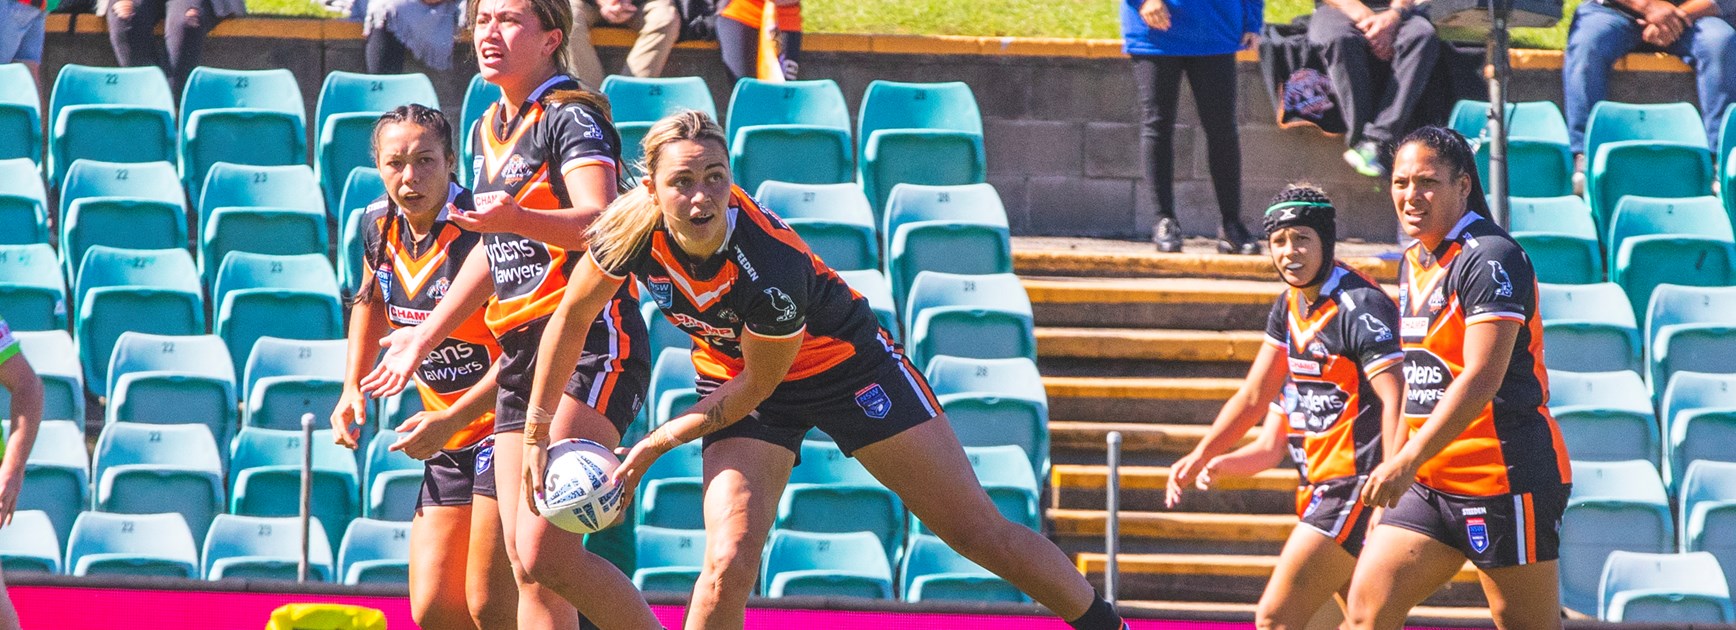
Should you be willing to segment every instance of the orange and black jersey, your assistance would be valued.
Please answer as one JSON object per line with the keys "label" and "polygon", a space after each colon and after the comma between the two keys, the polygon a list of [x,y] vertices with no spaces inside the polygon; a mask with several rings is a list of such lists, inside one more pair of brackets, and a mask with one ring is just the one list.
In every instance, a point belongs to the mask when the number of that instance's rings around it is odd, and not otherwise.
{"label": "orange and black jersey", "polygon": [[[555,102],[548,96],[554,91],[580,89],[579,82],[559,74],[543,84],[514,111],[508,111],[499,101],[490,105],[472,137],[474,189],[477,194],[501,192],[511,195],[523,208],[547,210],[572,207],[564,176],[579,168],[598,164],[618,170],[620,137],[605,115],[584,104]],[[575,261],[564,249],[525,236],[507,233],[488,233],[483,236],[497,299],[488,306],[489,327],[499,336],[552,313],[558,305]]]}
{"label": "orange and black jersey", "polygon": [[1406,401],[1404,414],[1413,431],[1424,423],[1451,384],[1463,372],[1465,331],[1470,324],[1503,320],[1518,322],[1521,328],[1499,390],[1471,424],[1439,454],[1419,467],[1418,482],[1440,492],[1464,496],[1489,496],[1551,490],[1571,481],[1569,462],[1558,425],[1549,413],[1536,276],[1531,263],[1520,247],[1501,227],[1468,212],[1436,249],[1428,250],[1419,241],[1406,250],[1400,276],[1401,336],[1405,350]]}
{"label": "orange and black jersey", "polygon": [[803,345],[784,381],[788,382],[823,374],[849,379],[872,372],[883,358],[898,351],[879,327],[865,298],[853,291],[833,270],[829,269],[781,219],[761,207],[738,187],[733,187],[725,217],[729,229],[722,249],[708,260],[696,261],[679,248],[665,228],[660,227],[617,268],[600,270],[614,279],[632,275],[644,282],[656,303],[672,322],[696,340],[693,360],[700,376],[723,381],[742,372],[741,338],[745,334],[774,339],[801,337]]}
{"label": "orange and black jersey", "polygon": [[1382,460],[1381,419],[1383,404],[1368,384],[1371,377],[1401,364],[1403,353],[1395,331],[1398,319],[1397,307],[1372,279],[1337,263],[1312,304],[1299,289],[1290,288],[1276,299],[1267,324],[1267,342],[1285,350],[1288,368],[1294,388],[1293,400],[1289,400],[1290,446],[1305,485],[1370,473]]}
{"label": "orange and black jersey", "polygon": [[[456,184],[450,184],[447,204],[441,210],[430,232],[418,240],[410,231],[408,224],[388,196],[383,196],[366,207],[362,228],[365,260],[382,295],[388,321],[393,328],[421,325],[447,293],[465,259],[481,240],[479,233],[467,231],[447,220],[450,211],[467,211],[473,207],[470,193]],[[502,351],[479,312],[466,320],[423,359],[415,374],[424,408],[431,410],[448,409],[484,377]],[[444,448],[462,449],[493,433],[493,412],[486,412],[452,437]]]}

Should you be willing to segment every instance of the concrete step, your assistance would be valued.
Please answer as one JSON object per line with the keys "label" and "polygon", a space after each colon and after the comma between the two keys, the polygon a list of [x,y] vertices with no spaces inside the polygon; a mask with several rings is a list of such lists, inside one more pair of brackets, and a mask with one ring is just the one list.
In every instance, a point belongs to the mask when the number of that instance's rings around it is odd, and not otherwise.
{"label": "concrete step", "polygon": [[1044,374],[1065,376],[1162,377],[1205,377],[1242,378],[1263,340],[1262,332],[1118,328],[1039,327],[1036,331],[1041,368]]}
{"label": "concrete step", "polygon": [[[1107,433],[1118,430],[1122,435],[1123,454],[1152,454],[1178,457],[1193,449],[1207,434],[1210,425],[1200,424],[1171,424],[1128,422],[1093,422],[1059,421],[1050,423],[1051,451],[1074,450],[1098,454],[1099,458],[1106,449]],[[1249,443],[1254,437],[1250,434],[1240,439],[1238,445]]]}
{"label": "concrete step", "polygon": [[[1278,561],[1277,555],[1250,555],[1179,553],[1142,554],[1124,553],[1118,555],[1120,597],[1137,600],[1149,597],[1177,598],[1188,601],[1252,603],[1257,600]],[[1445,587],[1425,602],[1434,605],[1485,605],[1476,570],[1467,562]],[[1076,565],[1093,583],[1100,583],[1107,559],[1103,553],[1080,553],[1075,556]]]}
{"label": "concrete step", "polygon": [[[1014,269],[1020,275],[1040,275],[1094,277],[1197,277],[1226,279],[1271,280],[1276,277],[1270,258],[1265,256],[1180,253],[1168,254],[1146,251],[1140,252],[1124,251],[1041,249],[1016,248],[1014,252]],[[1379,279],[1396,282],[1398,262],[1365,256],[1344,258],[1350,265]],[[1029,239],[1015,239],[1015,245],[1025,244]]]}
{"label": "concrete step", "polygon": [[[1197,553],[1205,550],[1214,553],[1241,554],[1279,554],[1298,520],[1291,514],[1253,514],[1197,513],[1169,511],[1147,512],[1122,511],[1119,520],[1119,533],[1122,553]],[[1102,552],[1105,548],[1104,539],[1108,513],[1100,510],[1049,510],[1050,534],[1064,550],[1073,553]]]}
{"label": "concrete step", "polygon": [[1285,287],[1278,281],[1220,280],[1197,278],[1091,278],[1026,276],[1023,281],[1032,303],[1037,324],[1041,326],[1105,327],[1215,330],[1262,330],[1272,303]]}
{"label": "concrete step", "polygon": [[1049,398],[1051,416],[1086,419],[1115,419],[1136,418],[1146,422],[1185,424],[1209,424],[1227,399],[1237,391],[1244,379],[1220,377],[1195,378],[1175,377],[1126,377],[1044,376],[1044,385]]}
{"label": "concrete step", "polygon": [[[1211,492],[1189,488],[1174,509],[1163,506],[1165,490],[1170,474],[1168,466],[1121,466],[1121,508],[1128,512],[1161,512],[1246,514],[1294,514],[1299,476],[1293,468],[1276,468],[1248,477],[1222,479]],[[1101,510],[1106,508],[1107,466],[1088,464],[1054,464],[1051,469],[1051,486],[1050,509],[1072,509]]]}

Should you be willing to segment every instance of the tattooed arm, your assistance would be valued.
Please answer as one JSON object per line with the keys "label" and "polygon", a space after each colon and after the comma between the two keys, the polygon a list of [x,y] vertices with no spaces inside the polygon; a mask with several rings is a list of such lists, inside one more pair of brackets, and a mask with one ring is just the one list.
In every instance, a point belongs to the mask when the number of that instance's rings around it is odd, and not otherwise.
{"label": "tattooed arm", "polygon": [[635,488],[640,477],[656,458],[683,443],[697,439],[731,425],[745,417],[768,398],[788,373],[802,345],[802,335],[780,338],[768,338],[755,335],[750,332],[742,336],[744,368],[741,373],[725,382],[690,409],[659,427],[632,448],[614,475],[630,493]]}

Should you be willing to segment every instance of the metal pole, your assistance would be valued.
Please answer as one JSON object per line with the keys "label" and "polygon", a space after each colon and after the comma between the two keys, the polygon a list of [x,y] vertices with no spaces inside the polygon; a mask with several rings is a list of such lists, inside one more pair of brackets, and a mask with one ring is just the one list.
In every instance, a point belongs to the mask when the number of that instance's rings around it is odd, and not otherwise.
{"label": "metal pole", "polygon": [[304,413],[301,418],[303,457],[301,472],[300,495],[300,533],[301,551],[297,571],[297,581],[304,583],[308,580],[310,565],[311,528],[312,452],[312,442],[315,417],[312,413]]}
{"label": "metal pole", "polygon": [[1506,114],[1506,85],[1510,72],[1507,21],[1510,8],[1507,0],[1494,0],[1490,5],[1491,30],[1488,36],[1485,76],[1489,83],[1490,106],[1487,129],[1489,145],[1489,192],[1492,198],[1490,206],[1494,221],[1504,228],[1508,226],[1509,206],[1509,176],[1507,156],[1508,144]]}
{"label": "metal pole", "polygon": [[1105,541],[1106,547],[1106,561],[1104,581],[1104,598],[1113,604],[1117,598],[1119,537],[1119,494],[1120,488],[1119,471],[1122,441],[1122,434],[1118,431],[1112,431],[1107,434],[1107,475]]}

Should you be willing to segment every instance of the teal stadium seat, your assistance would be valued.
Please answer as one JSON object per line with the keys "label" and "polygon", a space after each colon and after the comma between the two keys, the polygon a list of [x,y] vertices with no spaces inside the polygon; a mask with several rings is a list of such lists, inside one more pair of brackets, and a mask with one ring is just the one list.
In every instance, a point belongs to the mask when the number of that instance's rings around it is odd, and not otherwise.
{"label": "teal stadium seat", "polygon": [[1620,199],[1627,195],[1642,195],[1654,197],[1696,197],[1710,194],[1712,178],[1712,155],[1706,144],[1706,136],[1700,115],[1692,104],[1681,102],[1666,104],[1632,104],[1603,101],[1594,106],[1586,129],[1584,154],[1588,157],[1586,195],[1602,233],[1606,232]]}
{"label": "teal stadium seat", "polygon": [[305,111],[303,97],[296,77],[287,69],[237,70],[197,67],[189,74],[181,100],[181,141],[179,146],[184,185],[191,191],[203,182],[207,169],[219,162],[265,166],[307,164]]}
{"label": "teal stadium seat", "polygon": [[[47,219],[47,198],[43,182],[35,162],[25,158],[0,159],[0,245],[48,243],[50,238]],[[4,104],[0,102],[0,125],[4,125]]]}
{"label": "teal stadium seat", "polygon": [[906,519],[902,501],[868,472],[860,462],[845,456],[836,444],[828,441],[808,440],[803,442],[800,462],[793,470],[779,503],[774,529],[825,533],[870,532],[879,540],[887,559],[895,559],[904,544]]}
{"label": "teal stadium seat", "polygon": [[[1663,389],[1657,405],[1664,443],[1665,464],[1662,468],[1667,483],[1679,487],[1681,479],[1680,474],[1688,468],[1692,459],[1677,461],[1683,457],[1722,461],[1730,458],[1724,453],[1716,450],[1722,445],[1712,444],[1687,443],[1687,429],[1692,425],[1697,433],[1702,429],[1722,429],[1729,416],[1736,413],[1736,374],[1718,374],[1681,371],[1673,374]],[[1678,430],[1681,434],[1678,442]]]}
{"label": "teal stadium seat", "polygon": [[43,138],[40,105],[41,101],[36,79],[27,67],[21,63],[0,64],[0,160],[16,158],[27,159],[38,165],[42,163]]}
{"label": "teal stadium seat", "polygon": [[1616,551],[1611,553],[1604,567],[1600,583],[1600,620],[1613,622],[1690,623],[1728,624],[1736,620],[1736,609],[1732,606],[1728,585],[1718,559],[1709,553],[1701,552],[1656,554]]}
{"label": "teal stadium seat", "polygon": [[1727,213],[1731,218],[1732,223],[1736,223],[1736,195],[1730,194],[1736,184],[1736,163],[1731,162],[1732,149],[1736,147],[1736,127],[1730,126],[1736,119],[1736,107],[1727,107],[1720,128],[1719,150],[1714,158],[1720,184],[1719,191]]}
{"label": "teal stadium seat", "polygon": [[778,181],[766,181],[758,186],[755,197],[799,234],[812,251],[829,267],[837,271],[880,269],[879,251],[880,245],[872,211],[858,186],[848,183],[826,184],[797,184]]}
{"label": "teal stadium seat", "polygon": [[805,596],[848,597],[890,600],[893,596],[892,571],[878,539],[869,532],[833,533],[815,533],[775,529],[770,535],[764,553],[761,583],[766,597]]}
{"label": "teal stadium seat", "polygon": [[136,422],[151,424],[183,424],[192,422],[206,425],[219,443],[227,443],[238,425],[237,398],[237,380],[227,346],[215,335],[173,336],[128,332],[118,337],[109,362],[110,380],[106,395],[105,423]]}
{"label": "teal stadium seat", "polygon": [[965,447],[1016,445],[1028,456],[1031,469],[1036,478],[1047,478],[1049,465],[1048,400],[1036,363],[1025,357],[989,359],[938,356],[931,360],[925,370],[927,380],[946,412],[951,425]]}
{"label": "teal stadium seat", "polygon": [[1647,373],[1654,392],[1659,394],[1673,372],[1684,371],[1719,373],[1736,372],[1736,358],[1729,354],[1736,351],[1736,341],[1730,337],[1736,330],[1736,287],[1704,287],[1664,284],[1657,287],[1648,309],[1645,328]]}
{"label": "teal stadium seat", "polygon": [[1596,373],[1563,372],[1551,370],[1549,374],[1549,406],[1560,427],[1564,441],[1572,458],[1578,461],[1620,461],[1644,459],[1656,466],[1661,465],[1662,443],[1659,426],[1646,385],[1636,373],[1627,370]]}
{"label": "teal stadium seat", "polygon": [[168,82],[160,69],[154,66],[119,68],[69,64],[62,67],[54,83],[50,99],[49,142],[49,181],[56,189],[71,164],[80,158],[92,158],[115,162],[176,162],[177,156],[175,110]]}
{"label": "teal stadium seat", "polygon": [[390,522],[361,517],[351,522],[342,539],[339,549],[338,575],[345,585],[370,584],[384,584],[407,585],[409,581],[410,527],[409,522]]}
{"label": "teal stadium seat", "polygon": [[8,573],[32,573],[55,574],[61,573],[60,539],[47,513],[40,510],[24,510],[14,512],[10,523],[0,531],[0,567]]}
{"label": "teal stadium seat", "polygon": [[[299,494],[304,447],[301,430],[278,430],[244,426],[233,441],[228,481],[230,485],[230,513],[254,516],[295,516],[299,514]],[[359,478],[355,456],[350,450],[331,441],[321,432],[316,432],[312,445],[312,511],[325,526],[329,537],[340,539],[349,522],[360,515]]]}
{"label": "teal stadium seat", "polygon": [[70,281],[76,282],[79,270],[77,266],[89,246],[98,245],[128,249],[186,249],[188,245],[186,198],[174,166],[166,162],[142,163],[116,163],[81,159],[71,165],[61,188],[59,240],[63,266]]}
{"label": "teal stadium seat", "polygon": [[474,176],[473,160],[475,156],[470,139],[474,137],[475,127],[486,113],[489,105],[502,99],[500,89],[482,78],[480,73],[472,77],[465,94],[465,98],[461,111],[461,124],[455,129],[459,136],[460,160],[457,170],[460,183],[468,187],[473,184]]}
{"label": "teal stadium seat", "polygon": [[109,358],[116,340],[126,331],[168,335],[196,335],[205,333],[204,302],[192,258],[185,249],[134,250],[112,248],[98,245],[87,249],[80,264],[81,271],[74,294],[76,307],[75,334],[87,389],[93,394],[107,392]]}
{"label": "teal stadium seat", "polygon": [[[661,356],[664,350],[690,351],[693,344],[692,337],[680,329],[664,315],[655,303],[645,302],[640,305],[641,316],[647,324],[651,349],[654,356]],[[649,293],[641,287],[641,294]]]}
{"label": "teal stadium seat", "polygon": [[[1041,528],[1041,511],[1038,505],[1040,487],[1031,466],[1031,459],[1024,448],[1011,444],[994,446],[966,446],[964,450],[977,479],[1001,515],[1008,520],[1038,532]],[[910,519],[911,535],[935,535],[913,513]]]}
{"label": "teal stadium seat", "polygon": [[1667,497],[1656,470],[1649,462],[1636,460],[1623,462],[1572,462],[1573,489],[1561,523],[1559,568],[1563,606],[1588,615],[1599,609],[1599,582],[1606,559],[1612,551],[1631,551],[1649,553],[1666,553],[1676,551],[1676,539]]}
{"label": "teal stadium seat", "polygon": [[174,512],[182,516],[196,539],[201,539],[213,517],[224,512],[224,488],[221,465],[216,443],[207,427],[199,424],[169,425],[150,425],[135,423],[114,423],[106,426],[98,439],[94,455],[96,488],[94,506],[97,511],[130,514],[150,514]]}
{"label": "teal stadium seat", "polygon": [[632,576],[635,587],[645,592],[671,592],[685,595],[691,593],[703,567],[705,550],[705,533],[703,529],[675,529],[645,525],[635,528],[637,566]]}
{"label": "teal stadium seat", "polygon": [[372,167],[356,167],[346,178],[337,216],[342,217],[338,255],[338,281],[344,296],[354,296],[366,274],[363,270],[365,258],[364,245],[361,232],[365,215],[365,208],[385,193],[384,183],[377,169]]}
{"label": "teal stadium seat", "polygon": [[[295,581],[302,550],[299,519],[295,517],[264,517],[223,514],[214,519],[204,540],[202,553],[204,578],[213,581],[231,578],[240,578]],[[309,530],[309,581],[330,581],[333,574],[332,549],[324,529],[316,518]]]}
{"label": "teal stadium seat", "polygon": [[75,576],[151,576],[196,579],[200,576],[199,560],[194,535],[179,513],[138,514],[114,514],[99,512],[85,512],[78,517],[67,548],[66,563],[69,574]]}
{"label": "teal stadium seat", "polygon": [[678,400],[697,400],[681,394],[695,392],[697,375],[691,359],[691,351],[686,348],[667,348],[660,352],[653,364],[653,369],[647,395],[647,405],[651,410],[651,428],[655,428],[671,418],[676,413],[684,411],[687,407],[675,408]]}
{"label": "teal stadium seat", "polygon": [[845,183],[854,181],[849,114],[842,92],[834,81],[830,79],[773,83],[745,77],[737,82],[730,100],[727,133],[730,143],[731,170],[737,183],[747,190],[755,190],[765,181],[817,184]]}
{"label": "teal stadium seat", "polygon": [[244,368],[240,372],[243,376],[244,423],[248,426],[276,429],[300,429],[300,417],[305,413],[313,413],[317,420],[327,418],[341,396],[347,343],[342,339],[314,341],[262,337],[256,342]]}
{"label": "teal stadium seat", "polygon": [[315,340],[343,338],[343,311],[334,272],[324,254],[272,255],[236,251],[228,254],[219,269],[212,294],[212,301],[216,314],[215,332],[230,346],[232,356],[239,358],[249,355],[255,342],[262,337]]}
{"label": "teal stadium seat", "polygon": [[703,476],[702,447],[697,441],[680,445],[662,456],[648,468],[641,481],[637,496],[636,522],[641,528],[652,527],[682,530],[704,529],[704,522],[702,512],[702,480]]}
{"label": "teal stadium seat", "polygon": [[[382,420],[375,429],[380,432],[393,431],[405,421],[424,410],[424,406],[419,391],[414,388],[407,387],[398,394],[380,401],[380,407],[379,414]],[[364,427],[364,437],[367,437],[366,427]]]}
{"label": "teal stadium seat", "polygon": [[[1566,143],[1568,137],[1566,122],[1560,109],[1551,101],[1528,101],[1507,104],[1507,125],[1509,135],[1538,138]],[[1487,116],[1490,105],[1485,101],[1461,100],[1456,103],[1449,117],[1449,126],[1471,141],[1487,141]]]}
{"label": "teal stadium seat", "polygon": [[413,103],[439,109],[438,97],[429,78],[423,74],[370,75],[333,70],[326,75],[316,107],[315,125],[317,142],[315,155],[318,180],[325,193],[326,206],[337,206],[343,182],[353,168],[376,165],[372,155],[372,133],[380,115],[400,106]]}
{"label": "teal stadium seat", "polygon": [[1641,371],[1641,337],[1632,305],[1621,287],[1612,282],[1583,285],[1563,285],[1543,284],[1539,286],[1540,313],[1543,320],[1544,342],[1548,352],[1548,364],[1551,369],[1578,372],[1599,372],[1617,370]]}
{"label": "teal stadium seat", "polygon": [[41,422],[34,447],[26,463],[24,489],[20,494],[17,510],[38,510],[48,515],[60,540],[66,540],[77,516],[90,506],[90,458],[82,429],[83,421],[50,420]]}
{"label": "teal stadium seat", "polygon": [[[83,374],[78,362],[78,355],[71,338],[64,330],[13,331],[21,346],[23,355],[43,382],[44,405],[42,419],[74,421],[81,432],[85,416]],[[9,408],[10,394],[0,388],[0,409]]]}
{"label": "teal stadium seat", "polygon": [[923,271],[911,285],[905,306],[906,349],[912,362],[922,370],[931,359],[942,355],[984,359],[1022,357],[1036,359],[1032,308],[1021,281],[1014,274],[970,275]]}
{"label": "teal stadium seat", "polygon": [[902,339],[896,308],[896,304],[884,275],[877,269],[862,269],[837,272],[850,288],[867,299],[880,327],[888,333],[894,341]]}
{"label": "teal stadium seat", "polygon": [[424,464],[399,451],[388,450],[397,439],[396,435],[388,434],[372,441],[368,446],[363,488],[363,514],[370,519],[408,523],[414,517],[424,476]]}
{"label": "teal stadium seat", "polygon": [[1736,284],[1736,244],[1732,243],[1731,228],[1716,199],[1709,197],[1675,200],[1628,197],[1624,199],[1610,229],[1611,281],[1621,285],[1636,308],[1636,318],[1643,318],[1654,287],[1664,283],[1695,286],[1725,286]]}
{"label": "teal stadium seat", "polygon": [[21,245],[0,245],[0,313],[14,331],[66,330],[68,305],[66,285],[54,250],[47,242]]}
{"label": "teal stadium seat", "polygon": [[1509,232],[1532,260],[1537,271],[1539,282],[1557,284],[1590,284],[1604,280],[1603,258],[1596,226],[1589,209],[1579,197],[1568,195],[1553,197],[1510,197]]}
{"label": "teal stadium seat", "polygon": [[1736,463],[1707,461],[1697,461],[1688,467],[1678,491],[1679,515],[1681,526],[1681,549],[1686,552],[1710,552],[1720,561],[1726,582],[1736,574]]}
{"label": "teal stadium seat", "polygon": [[998,193],[988,184],[957,186],[931,186],[901,184],[893,189],[885,207],[884,227],[880,230],[886,241],[886,273],[895,297],[905,301],[916,276],[924,270],[958,274],[996,274],[1012,272],[1012,257],[1007,216]]}
{"label": "teal stadium seat", "polygon": [[704,113],[714,120],[718,119],[715,104],[710,89],[700,77],[639,78],[619,75],[611,75],[605,78],[600,88],[610,102],[612,119],[620,135],[622,157],[627,166],[626,171],[634,177],[641,177],[644,173],[638,169],[643,159],[641,142],[645,134],[657,120],[682,110],[694,110]]}
{"label": "teal stadium seat", "polygon": [[[1509,195],[1525,197],[1544,197],[1571,194],[1573,166],[1565,120],[1559,108],[1549,101],[1509,103],[1507,112]],[[1490,148],[1486,130],[1488,102],[1461,100],[1455,106],[1451,119],[1453,129],[1472,140],[1482,181],[1489,181]]]}
{"label": "teal stadium seat", "polygon": [[909,602],[948,601],[1027,603],[1029,599],[1014,586],[959,554],[940,539],[931,535],[913,535],[904,555],[900,572],[900,591],[902,600]]}
{"label": "teal stadium seat", "polygon": [[932,185],[958,185],[984,182],[987,175],[981,115],[969,86],[961,82],[939,83],[900,83],[876,80],[865,91],[858,115],[856,160],[858,179],[877,214],[883,212],[893,187],[901,183]]}
{"label": "teal stadium seat", "polygon": [[245,166],[223,163],[213,167],[208,174],[199,202],[200,219],[199,260],[203,279],[208,285],[213,282],[224,257],[231,251],[286,255],[312,253],[326,255],[329,243],[327,204],[322,200],[312,171],[305,165],[275,166]]}

